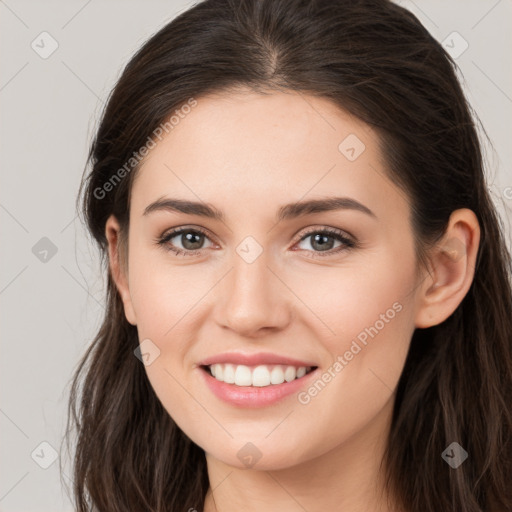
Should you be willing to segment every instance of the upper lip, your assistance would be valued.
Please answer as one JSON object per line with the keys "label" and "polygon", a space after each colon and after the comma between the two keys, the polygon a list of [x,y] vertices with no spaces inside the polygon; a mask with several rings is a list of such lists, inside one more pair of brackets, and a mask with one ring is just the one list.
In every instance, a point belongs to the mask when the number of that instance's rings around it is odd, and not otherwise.
{"label": "upper lip", "polygon": [[315,363],[296,359],[271,353],[263,353],[248,354],[237,352],[226,352],[228,353],[219,354],[205,359],[199,363],[199,366],[209,366],[218,363],[229,363],[237,365],[255,366],[258,365],[289,365],[297,367],[303,367],[316,366]]}

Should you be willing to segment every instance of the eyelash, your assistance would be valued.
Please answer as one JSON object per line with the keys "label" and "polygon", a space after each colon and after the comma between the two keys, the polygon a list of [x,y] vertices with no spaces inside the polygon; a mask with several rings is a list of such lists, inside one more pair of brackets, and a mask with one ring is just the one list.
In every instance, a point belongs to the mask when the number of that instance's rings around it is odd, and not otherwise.
{"label": "eyelash", "polygon": [[[313,258],[322,258],[335,255],[342,251],[353,249],[358,247],[357,242],[347,237],[340,231],[333,228],[328,228],[320,229],[316,228],[308,231],[301,236],[294,245],[301,242],[313,234],[329,235],[344,244],[338,248],[327,251],[307,251],[313,253]],[[185,250],[170,246],[169,241],[180,234],[189,232],[197,234],[201,234],[209,238],[207,233],[203,230],[199,228],[188,228],[184,227],[175,229],[155,240],[158,245],[169,251],[174,252],[177,256],[188,257],[194,256],[200,254],[203,249],[193,250]]]}

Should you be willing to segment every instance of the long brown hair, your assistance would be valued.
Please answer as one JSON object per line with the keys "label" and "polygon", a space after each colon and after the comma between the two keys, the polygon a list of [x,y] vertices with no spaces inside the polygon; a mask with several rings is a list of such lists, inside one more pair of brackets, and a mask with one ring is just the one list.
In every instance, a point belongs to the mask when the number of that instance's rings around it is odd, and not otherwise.
{"label": "long brown hair", "polygon": [[[442,237],[452,211],[461,208],[473,209],[480,223],[481,238],[473,284],[455,312],[439,325],[415,331],[398,387],[385,459],[386,482],[405,510],[417,512],[459,511],[512,510],[512,322],[511,257],[504,242],[503,229],[485,183],[482,153],[472,110],[456,77],[457,65],[412,13],[388,0],[204,0],[178,16],[147,41],[126,66],[108,100],[88,158],[91,169],[80,186],[79,207],[91,234],[97,242],[108,279],[105,315],[100,330],[79,363],[72,381],[66,439],[76,430],[73,478],[73,492],[77,511],[202,511],[209,484],[204,452],[183,433],[163,407],[149,384],[143,364],[133,354],[139,343],[136,328],[127,322],[120,297],[108,269],[105,221],[114,213],[127,240],[131,184],[141,164],[131,158],[178,109],[203,95],[243,86],[258,92],[282,90],[298,91],[326,98],[370,125],[378,132],[389,178],[409,197],[419,261],[425,263],[429,249]],[[455,470],[440,455],[455,440],[469,453],[469,458]]]}

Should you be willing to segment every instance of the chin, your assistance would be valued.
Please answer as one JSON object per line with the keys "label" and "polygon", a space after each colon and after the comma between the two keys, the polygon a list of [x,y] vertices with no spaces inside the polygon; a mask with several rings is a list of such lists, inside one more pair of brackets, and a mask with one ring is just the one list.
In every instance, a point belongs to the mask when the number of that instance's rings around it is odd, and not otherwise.
{"label": "chin", "polygon": [[[218,445],[211,450],[205,450],[209,456],[221,461],[225,464],[240,469],[249,469],[265,471],[272,471],[286,469],[300,464],[307,461],[308,457],[302,451],[297,449],[297,443],[288,449],[282,445],[281,441],[276,438],[273,442],[268,441],[243,442],[231,440],[228,448],[224,442],[219,450]],[[298,446],[303,445],[300,442]]]}

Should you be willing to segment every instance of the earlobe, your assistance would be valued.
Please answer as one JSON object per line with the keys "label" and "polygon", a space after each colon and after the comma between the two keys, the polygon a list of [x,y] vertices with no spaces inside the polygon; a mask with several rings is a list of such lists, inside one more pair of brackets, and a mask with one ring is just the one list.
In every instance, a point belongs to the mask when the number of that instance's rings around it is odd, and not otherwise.
{"label": "earlobe", "polygon": [[452,213],[449,224],[443,238],[432,251],[430,258],[432,270],[419,288],[417,296],[419,305],[416,316],[415,325],[419,328],[425,328],[440,324],[450,316],[458,307],[466,295],[473,281],[476,261],[480,240],[480,227],[476,216],[472,210],[466,209],[461,209]]}
{"label": "earlobe", "polygon": [[106,222],[105,233],[108,244],[109,268],[119,294],[122,300],[127,321],[132,325],[136,325],[136,319],[128,284],[127,265],[123,260],[120,241],[120,226],[115,216],[111,215]]}

